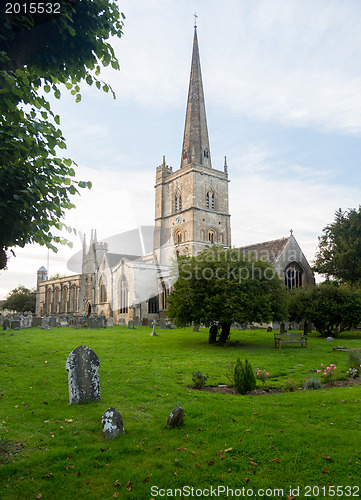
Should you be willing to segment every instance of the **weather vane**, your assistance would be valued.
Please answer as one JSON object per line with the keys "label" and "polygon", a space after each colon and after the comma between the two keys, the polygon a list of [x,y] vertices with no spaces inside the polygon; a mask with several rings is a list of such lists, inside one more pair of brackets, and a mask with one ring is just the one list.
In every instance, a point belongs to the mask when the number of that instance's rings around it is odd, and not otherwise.
{"label": "weather vane", "polygon": [[197,20],[198,16],[195,12],[194,15],[194,26],[196,29],[197,25]]}

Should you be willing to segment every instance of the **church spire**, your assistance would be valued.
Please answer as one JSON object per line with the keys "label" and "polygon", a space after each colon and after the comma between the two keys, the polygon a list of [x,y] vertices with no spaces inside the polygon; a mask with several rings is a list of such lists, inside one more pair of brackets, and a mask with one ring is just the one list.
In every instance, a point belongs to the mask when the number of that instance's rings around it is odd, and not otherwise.
{"label": "church spire", "polygon": [[192,61],[185,124],[181,164],[181,169],[191,163],[206,166],[211,168],[211,161],[208,134],[205,107],[202,79],[198,46],[197,33],[197,28],[195,25],[194,30],[194,35]]}

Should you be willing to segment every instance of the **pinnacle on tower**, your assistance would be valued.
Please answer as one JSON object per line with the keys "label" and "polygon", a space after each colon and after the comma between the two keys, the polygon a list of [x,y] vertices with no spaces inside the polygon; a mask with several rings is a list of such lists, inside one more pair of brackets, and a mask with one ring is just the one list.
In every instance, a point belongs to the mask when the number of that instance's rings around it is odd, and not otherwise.
{"label": "pinnacle on tower", "polygon": [[199,53],[197,35],[197,28],[195,25],[194,32],[193,49],[188,97],[186,115],[182,153],[181,164],[181,169],[191,163],[205,166],[211,168],[211,162],[209,142],[203,89]]}

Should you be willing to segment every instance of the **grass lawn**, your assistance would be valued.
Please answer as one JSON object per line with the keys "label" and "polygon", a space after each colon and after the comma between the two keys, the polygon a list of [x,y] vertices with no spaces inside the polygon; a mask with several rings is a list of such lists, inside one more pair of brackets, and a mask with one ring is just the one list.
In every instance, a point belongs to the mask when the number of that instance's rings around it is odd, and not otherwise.
{"label": "grass lawn", "polygon": [[[209,346],[206,329],[194,334],[191,328],[158,331],[159,337],[152,337],[150,328],[138,327],[134,330],[119,326],[101,330],[78,330],[62,328],[46,331],[36,328],[4,333],[0,338],[0,499],[103,499],[116,497],[133,499],[168,498],[192,498],[187,487],[194,487],[193,498],[205,498],[208,493],[219,497],[232,498],[311,498],[358,497],[360,493],[361,459],[361,386],[247,396],[211,393],[189,389],[193,371],[209,373],[208,385],[227,384],[226,372],[230,362],[247,358],[253,367],[267,370],[270,374],[269,385],[281,388],[288,379],[298,384],[310,376],[309,370],[319,368],[320,364],[336,363],[338,377],[346,377],[348,353],[332,351],[334,344],[356,349],[361,347],[361,336],[345,332],[331,344],[314,334],[309,335],[309,349],[285,344],[281,350],[274,349],[273,334],[263,330],[231,332],[231,340],[240,344],[227,347]],[[82,405],[69,405],[66,363],[67,355],[82,343],[96,351],[100,361],[101,402]],[[111,441],[102,438],[101,416],[110,405],[120,410],[126,433]],[[186,411],[184,423],[176,429],[166,429],[168,414],[178,404]]]}

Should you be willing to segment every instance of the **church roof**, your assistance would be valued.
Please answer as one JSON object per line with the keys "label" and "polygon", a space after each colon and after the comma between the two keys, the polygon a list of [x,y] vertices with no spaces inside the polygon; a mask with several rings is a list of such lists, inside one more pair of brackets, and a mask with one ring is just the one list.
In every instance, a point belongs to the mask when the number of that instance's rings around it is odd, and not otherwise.
{"label": "church roof", "polygon": [[246,246],[236,249],[245,254],[252,254],[255,258],[260,259],[266,259],[271,265],[275,265],[284,249],[292,236],[274,240]]}
{"label": "church roof", "polygon": [[41,266],[38,270],[38,272],[44,273],[42,272],[47,272],[47,271],[44,266]]}
{"label": "church roof", "polygon": [[184,134],[181,163],[181,168],[190,163],[211,167],[211,163],[206,114],[199,53],[196,26],[194,32],[193,49],[189,89],[188,96]]}
{"label": "church roof", "polygon": [[107,253],[107,257],[109,266],[110,268],[114,268],[115,267],[120,263],[121,259],[125,258],[131,261],[136,260],[140,258],[140,256],[134,255],[119,254],[111,253]]}

